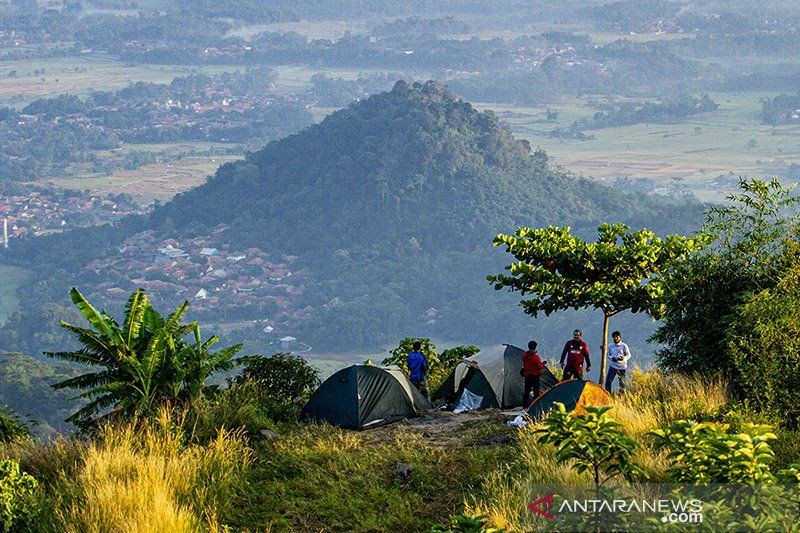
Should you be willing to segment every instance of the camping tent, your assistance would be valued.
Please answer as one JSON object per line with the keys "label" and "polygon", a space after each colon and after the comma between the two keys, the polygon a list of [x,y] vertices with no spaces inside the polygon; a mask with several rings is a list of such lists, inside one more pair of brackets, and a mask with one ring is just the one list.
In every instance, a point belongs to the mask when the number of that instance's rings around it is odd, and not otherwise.
{"label": "camping tent", "polygon": [[611,401],[611,397],[603,388],[593,382],[580,380],[570,380],[559,383],[538,397],[527,411],[528,416],[538,421],[545,416],[547,412],[554,408],[556,402],[563,403],[568,411],[572,410],[585,414],[584,405],[608,405]]}
{"label": "camping tent", "polygon": [[[520,374],[523,350],[511,345],[505,344],[488,348],[479,352],[473,360],[459,362],[436,393],[433,399],[444,399],[448,405],[458,410],[467,410],[473,408],[505,408],[521,405],[524,388],[524,379]],[[542,372],[540,390],[547,390],[558,381],[546,367]]]}
{"label": "camping tent", "polygon": [[397,366],[384,367],[358,364],[348,367],[337,372],[324,381],[311,397],[301,416],[305,419],[327,422],[341,427],[362,430],[412,417],[432,407],[426,399],[410,382]]}

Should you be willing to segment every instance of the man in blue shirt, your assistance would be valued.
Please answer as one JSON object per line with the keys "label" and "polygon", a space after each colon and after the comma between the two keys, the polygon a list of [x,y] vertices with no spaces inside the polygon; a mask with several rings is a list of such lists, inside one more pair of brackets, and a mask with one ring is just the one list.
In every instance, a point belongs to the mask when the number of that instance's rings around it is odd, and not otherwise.
{"label": "man in blue shirt", "polygon": [[413,351],[407,355],[407,365],[409,370],[411,383],[430,401],[430,395],[427,379],[427,374],[429,367],[424,355],[420,352],[421,346],[421,341],[413,341]]}

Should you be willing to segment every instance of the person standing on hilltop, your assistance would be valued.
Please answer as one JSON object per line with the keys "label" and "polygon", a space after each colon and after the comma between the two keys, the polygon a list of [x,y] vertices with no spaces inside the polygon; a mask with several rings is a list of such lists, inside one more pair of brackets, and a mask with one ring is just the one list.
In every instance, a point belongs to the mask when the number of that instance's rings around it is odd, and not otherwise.
{"label": "person standing on hilltop", "polygon": [[587,374],[591,369],[591,362],[589,356],[589,347],[582,339],[582,332],[579,328],[573,331],[573,338],[566,342],[560,358],[560,364],[563,369],[562,381],[573,379],[583,380],[583,366],[585,360]]}
{"label": "person standing on hilltop", "polygon": [[608,347],[609,366],[608,373],[605,383],[605,389],[610,393],[615,376],[619,376],[619,383],[620,391],[625,391],[625,379],[628,360],[632,357],[627,343],[622,342],[620,331],[614,331],[612,334],[612,343]]}
{"label": "person standing on hilltop", "polygon": [[421,352],[421,341],[414,341],[412,346],[414,350],[407,355],[407,364],[410,374],[409,378],[413,385],[424,395],[426,399],[430,400],[430,394],[428,386],[427,375],[429,367],[428,363],[425,357]]}
{"label": "person standing on hilltop", "polygon": [[533,390],[533,399],[538,398],[540,391],[540,381],[541,373],[545,366],[537,352],[537,343],[532,340],[528,342],[528,350],[522,353],[522,359],[523,364],[522,373],[524,380],[524,390],[522,403],[523,407],[528,407],[531,400],[530,394]]}

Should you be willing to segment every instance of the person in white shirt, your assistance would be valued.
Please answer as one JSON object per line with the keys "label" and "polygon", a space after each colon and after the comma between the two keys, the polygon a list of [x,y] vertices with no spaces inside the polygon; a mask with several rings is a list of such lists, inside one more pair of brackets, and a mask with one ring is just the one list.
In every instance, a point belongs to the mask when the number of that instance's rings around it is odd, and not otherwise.
{"label": "person in white shirt", "polygon": [[608,346],[608,354],[610,362],[608,373],[605,384],[605,389],[610,392],[614,378],[618,375],[620,390],[624,392],[625,386],[625,378],[628,362],[631,357],[631,354],[628,345],[622,342],[620,331],[613,331],[612,336],[613,343]]}

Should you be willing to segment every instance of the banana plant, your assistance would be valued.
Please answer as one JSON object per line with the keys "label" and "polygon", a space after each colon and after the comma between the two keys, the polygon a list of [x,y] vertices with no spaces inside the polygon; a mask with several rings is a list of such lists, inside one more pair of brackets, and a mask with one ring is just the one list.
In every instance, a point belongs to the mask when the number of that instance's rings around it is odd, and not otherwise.
{"label": "banana plant", "polygon": [[[138,288],[128,299],[122,326],[105,311],[97,311],[75,287],[70,292],[71,299],[92,327],[85,328],[62,322],[61,326],[74,334],[82,347],[77,351],[44,352],[48,356],[85,364],[99,369],[53,384],[54,388],[88,389],[73,397],[90,401],[67,419],[82,427],[97,421],[97,416],[111,409],[126,418],[150,416],[160,404],[190,402],[201,396],[205,380],[215,371],[232,369],[237,363],[233,356],[242,348],[240,344],[211,353],[209,348],[220,339],[215,335],[203,342],[197,322],[187,324],[181,323],[190,305],[185,300],[165,319],[152,307],[144,290]],[[188,342],[183,338],[192,334],[194,342]]]}

